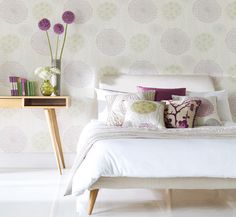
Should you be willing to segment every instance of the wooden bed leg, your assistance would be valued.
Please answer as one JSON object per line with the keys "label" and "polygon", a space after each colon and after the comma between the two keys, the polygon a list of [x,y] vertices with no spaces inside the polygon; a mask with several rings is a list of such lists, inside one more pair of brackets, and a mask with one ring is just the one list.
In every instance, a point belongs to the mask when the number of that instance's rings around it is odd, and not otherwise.
{"label": "wooden bed leg", "polygon": [[167,208],[171,209],[172,207],[172,189],[166,189],[166,200]]}
{"label": "wooden bed leg", "polygon": [[93,189],[95,190],[91,190],[90,193],[89,205],[88,210],[88,215],[91,215],[94,207],[94,203],[95,204],[99,189]]}

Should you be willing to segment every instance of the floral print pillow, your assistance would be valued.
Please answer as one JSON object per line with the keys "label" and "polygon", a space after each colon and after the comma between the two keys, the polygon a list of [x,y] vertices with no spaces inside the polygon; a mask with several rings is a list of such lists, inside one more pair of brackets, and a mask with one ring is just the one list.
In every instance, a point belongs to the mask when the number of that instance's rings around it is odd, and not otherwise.
{"label": "floral print pillow", "polygon": [[160,128],[165,128],[164,117],[164,113],[165,103],[158,102],[145,100],[136,100],[134,101],[126,101],[125,104],[127,112],[126,111],[125,119],[123,125],[123,127],[146,128],[157,128],[162,129]]}
{"label": "floral print pillow", "polygon": [[167,128],[193,128],[194,126],[194,122],[196,114],[197,111],[202,101],[198,100],[180,100],[182,101],[167,100],[166,103],[165,111],[164,112],[164,116],[165,124]]}
{"label": "floral print pillow", "polygon": [[187,96],[183,97],[179,96],[172,96],[172,99],[177,100],[187,100],[185,99],[192,100],[199,100],[201,101],[201,105],[200,105],[196,114],[195,122],[194,125],[197,126],[221,126],[222,124],[222,123],[219,117],[217,107],[217,98],[216,96],[204,97],[195,97]]}

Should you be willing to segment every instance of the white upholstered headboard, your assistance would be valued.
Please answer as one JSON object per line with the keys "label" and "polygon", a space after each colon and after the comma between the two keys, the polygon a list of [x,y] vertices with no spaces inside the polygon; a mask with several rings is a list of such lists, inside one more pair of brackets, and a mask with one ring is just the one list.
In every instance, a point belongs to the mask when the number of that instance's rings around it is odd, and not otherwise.
{"label": "white upholstered headboard", "polygon": [[186,87],[190,91],[195,91],[200,92],[211,91],[215,90],[212,78],[208,76],[180,75],[127,75],[121,74],[123,75],[106,75],[101,78],[99,84],[99,88],[119,91],[130,92],[136,92],[137,89],[136,86],[140,85],[148,87],[169,88],[175,88]]}

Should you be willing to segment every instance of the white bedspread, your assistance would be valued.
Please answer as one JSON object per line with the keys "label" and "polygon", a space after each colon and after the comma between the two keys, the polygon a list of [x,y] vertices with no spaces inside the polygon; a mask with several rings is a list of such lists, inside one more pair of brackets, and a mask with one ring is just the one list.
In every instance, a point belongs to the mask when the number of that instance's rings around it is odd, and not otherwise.
{"label": "white bedspread", "polygon": [[111,177],[138,177],[142,178],[169,177],[207,177],[230,178],[236,178],[236,137],[229,137],[227,138],[179,138],[173,138],[169,139],[163,138],[158,139],[154,138],[149,139],[139,138],[106,139],[95,142],[89,151],[86,157],[81,164],[76,170],[72,178],[72,195],[80,195],[102,176]]}

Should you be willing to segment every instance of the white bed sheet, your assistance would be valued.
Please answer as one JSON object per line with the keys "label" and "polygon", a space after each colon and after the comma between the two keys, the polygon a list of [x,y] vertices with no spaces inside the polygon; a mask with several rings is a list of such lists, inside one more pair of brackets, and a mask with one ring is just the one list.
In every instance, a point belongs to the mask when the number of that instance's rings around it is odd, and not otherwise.
{"label": "white bed sheet", "polygon": [[[73,179],[72,186],[72,194],[77,195],[81,194],[96,182],[101,176],[110,177],[128,177],[151,178],[190,177],[206,177],[229,178],[236,178],[236,159],[235,155],[236,151],[236,138],[227,138],[223,139],[138,139],[114,139],[102,140],[95,143],[91,149],[83,162],[76,172]],[[225,125],[229,126],[233,124],[226,123]]]}

